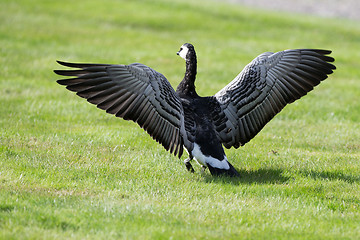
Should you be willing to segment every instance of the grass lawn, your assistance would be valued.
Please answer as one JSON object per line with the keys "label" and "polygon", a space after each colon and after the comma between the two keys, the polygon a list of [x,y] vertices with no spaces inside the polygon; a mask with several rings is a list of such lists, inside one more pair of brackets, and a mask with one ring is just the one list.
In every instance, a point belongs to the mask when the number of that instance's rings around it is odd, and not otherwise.
{"label": "grass lawn", "polygon": [[[174,0],[170,1],[122,0],[86,1],[1,0],[0,5],[0,234],[1,239],[226,239],[357,239],[360,235],[360,53],[360,24],[356,21],[312,17],[300,15],[272,13],[209,1]],[[198,69],[197,88],[200,95],[212,95],[233,79],[245,65],[262,52],[296,48],[323,48],[333,50],[337,68],[334,74],[303,99],[288,106],[277,116],[250,142],[240,149],[225,150],[229,160],[243,177],[238,180],[212,177],[208,171],[202,174],[198,165],[195,174],[188,173],[182,161],[169,154],[134,123],[121,120],[98,109],[56,83],[58,77],[51,71],[59,67],[54,60],[81,62],[124,63],[141,62],[164,74],[175,88],[182,78],[185,66],[183,60],[174,54],[185,41],[195,44],[198,57]]]}

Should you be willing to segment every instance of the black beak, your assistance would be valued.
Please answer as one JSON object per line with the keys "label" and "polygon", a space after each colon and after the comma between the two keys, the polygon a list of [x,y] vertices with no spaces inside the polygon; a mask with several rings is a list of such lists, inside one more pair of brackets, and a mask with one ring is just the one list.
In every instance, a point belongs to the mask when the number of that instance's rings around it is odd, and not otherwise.
{"label": "black beak", "polygon": [[179,55],[179,51],[175,54]]}

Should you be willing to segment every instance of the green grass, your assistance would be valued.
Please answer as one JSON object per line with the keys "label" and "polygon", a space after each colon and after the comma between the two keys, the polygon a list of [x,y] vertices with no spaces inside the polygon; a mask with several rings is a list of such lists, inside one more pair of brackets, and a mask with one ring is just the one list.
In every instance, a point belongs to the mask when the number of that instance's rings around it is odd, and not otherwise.
{"label": "green grass", "polygon": [[[292,14],[278,14],[214,2],[182,0],[153,2],[144,0],[122,1],[58,1],[2,0],[0,4],[0,210],[0,239],[120,239],[257,239],[357,239],[360,234],[360,100],[360,53],[359,49],[360,29],[358,22],[348,20],[319,18]],[[278,51],[289,48],[323,48],[333,50],[337,68],[336,72],[307,96],[286,108],[266,126],[260,134],[243,148],[226,150],[229,159],[242,175],[242,179],[212,178],[208,172],[201,174],[198,166],[195,175],[187,172],[182,162],[168,153],[135,124],[106,114],[56,83],[57,76],[51,70],[58,68],[55,59],[82,62],[123,63],[141,62],[154,68],[165,75],[174,87],[183,78],[184,62],[174,54],[183,42],[192,42],[196,46],[198,57],[198,75],[197,88],[200,95],[212,95],[233,79],[244,66],[260,53],[267,51]]]}

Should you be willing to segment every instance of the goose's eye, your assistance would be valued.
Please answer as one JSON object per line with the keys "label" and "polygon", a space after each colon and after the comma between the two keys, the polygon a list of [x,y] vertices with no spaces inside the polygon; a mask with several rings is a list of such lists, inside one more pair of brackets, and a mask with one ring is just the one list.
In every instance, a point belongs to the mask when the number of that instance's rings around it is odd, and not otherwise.
{"label": "goose's eye", "polygon": [[179,51],[182,51],[183,50],[182,46]]}

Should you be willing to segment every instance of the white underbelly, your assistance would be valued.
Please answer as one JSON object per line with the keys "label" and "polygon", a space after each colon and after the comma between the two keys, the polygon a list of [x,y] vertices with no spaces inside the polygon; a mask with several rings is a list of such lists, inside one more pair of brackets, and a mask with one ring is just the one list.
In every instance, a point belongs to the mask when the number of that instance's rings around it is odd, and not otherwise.
{"label": "white underbelly", "polygon": [[222,160],[217,159],[210,156],[207,156],[202,153],[199,145],[195,143],[194,142],[194,147],[191,153],[191,154],[198,163],[204,166],[210,165],[211,166],[215,168],[224,169],[229,169],[230,167],[227,160],[225,154]]}

